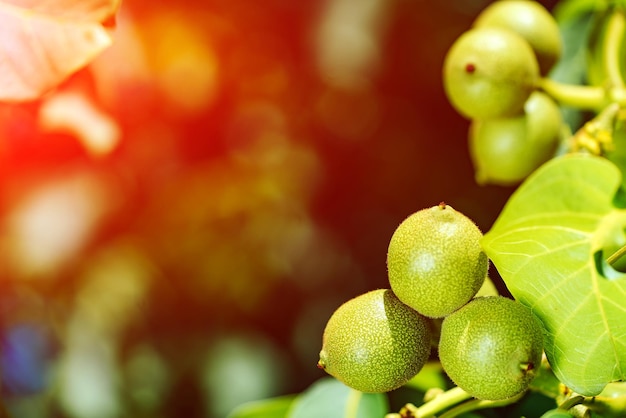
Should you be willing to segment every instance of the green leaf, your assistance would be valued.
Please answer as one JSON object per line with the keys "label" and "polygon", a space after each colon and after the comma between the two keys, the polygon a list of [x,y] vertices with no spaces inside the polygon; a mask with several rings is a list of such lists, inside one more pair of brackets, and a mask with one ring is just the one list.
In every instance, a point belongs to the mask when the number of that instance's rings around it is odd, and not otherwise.
{"label": "green leaf", "polygon": [[[587,66],[588,52],[586,48],[588,44],[594,20],[594,12],[600,6],[598,0],[571,0],[558,3],[554,10],[554,14],[560,29],[563,47],[562,56],[549,74],[550,78],[560,82],[572,84],[585,84],[587,77]],[[586,116],[580,109],[568,107],[561,107],[564,119],[573,133],[585,122]]]}
{"label": "green leaf", "polygon": [[296,396],[294,395],[289,395],[257,401],[248,402],[237,407],[226,418],[285,418]]}
{"label": "green leaf", "polygon": [[553,14],[555,18],[559,22],[575,20],[586,14],[592,13],[596,10],[601,9],[606,9],[608,5],[608,0],[562,0],[554,7]]}
{"label": "green leaf", "polygon": [[288,415],[289,418],[380,418],[389,412],[388,397],[384,394],[361,393],[352,389],[335,379],[330,377],[326,377],[317,381],[298,397]]}
{"label": "green leaf", "polygon": [[625,378],[626,370],[626,276],[614,270],[603,261],[605,254],[626,244],[624,229],[626,222],[626,211],[618,189],[621,183],[621,173],[615,165],[604,158],[580,155],[567,155],[548,162],[527,179],[511,197],[492,228],[483,239],[484,249],[495,265],[513,296],[522,303],[530,307],[543,323],[545,331],[545,352],[556,375],[562,382],[580,394],[591,396],[599,394],[607,383]]}

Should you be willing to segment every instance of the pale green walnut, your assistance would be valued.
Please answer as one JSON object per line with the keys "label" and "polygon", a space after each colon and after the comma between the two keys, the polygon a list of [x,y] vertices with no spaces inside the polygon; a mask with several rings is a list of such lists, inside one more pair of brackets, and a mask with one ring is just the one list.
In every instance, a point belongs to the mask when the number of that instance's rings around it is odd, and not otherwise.
{"label": "pale green walnut", "polygon": [[476,181],[480,184],[495,184],[505,186],[518,184],[541,165],[554,156],[560,139],[563,120],[559,106],[546,94],[540,91],[534,91],[524,105],[524,114],[517,116],[472,121],[469,133],[469,151],[475,170]]}
{"label": "pale green walnut", "polygon": [[543,349],[543,336],[541,323],[527,307],[513,300],[499,296],[475,298],[466,305],[443,320],[439,345],[439,359],[444,370],[455,384],[476,398],[484,400],[500,400],[510,398],[525,391],[534,377],[540,365]]}
{"label": "pale green walnut", "polygon": [[536,86],[539,75],[539,68],[536,56],[528,42],[516,33],[500,28],[481,27],[472,29],[462,34],[453,44],[446,55],[443,67],[443,78],[445,91],[450,102],[460,114],[470,119],[481,119],[515,115],[522,112],[524,104]]}
{"label": "pale green walnut", "polygon": [[536,54],[541,74],[546,75],[554,66],[562,55],[562,41],[560,31],[556,20],[544,6],[536,1],[522,0],[494,1],[482,11],[474,23],[474,27],[498,27],[512,31],[523,37],[530,45]]}
{"label": "pale green walnut", "polygon": [[462,306],[475,296],[486,278],[489,263],[488,258],[481,248],[480,241],[483,235],[475,223],[462,213],[441,202],[440,205],[421,210],[411,215],[398,226],[389,243],[387,258],[388,277],[392,289],[400,300],[427,317],[436,318],[444,317]]}
{"label": "pale green walnut", "polygon": [[348,386],[361,392],[382,393],[396,389],[403,385],[416,375],[422,368],[429,356],[431,348],[431,335],[427,319],[399,301],[392,291],[387,289],[379,289],[358,296],[346,302],[335,311],[329,320],[323,334],[323,340],[318,366]]}

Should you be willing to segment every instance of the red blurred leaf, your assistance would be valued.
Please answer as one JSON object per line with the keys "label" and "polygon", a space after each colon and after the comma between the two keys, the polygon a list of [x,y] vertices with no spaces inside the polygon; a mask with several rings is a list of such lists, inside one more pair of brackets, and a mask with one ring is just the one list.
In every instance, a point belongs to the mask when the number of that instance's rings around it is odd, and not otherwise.
{"label": "red blurred leaf", "polygon": [[112,43],[111,36],[103,24],[113,18],[119,6],[119,0],[1,0],[0,5],[0,101],[17,101],[35,99],[64,80],[68,76],[87,64]]}

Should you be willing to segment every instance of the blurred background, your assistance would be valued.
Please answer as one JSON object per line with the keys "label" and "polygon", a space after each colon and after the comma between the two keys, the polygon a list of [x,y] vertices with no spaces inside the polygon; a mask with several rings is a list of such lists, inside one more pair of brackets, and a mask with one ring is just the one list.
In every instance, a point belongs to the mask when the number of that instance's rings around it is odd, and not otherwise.
{"label": "blurred background", "polygon": [[441,70],[444,53],[489,1],[362,0],[268,1],[223,0],[174,2],[134,0],[121,4],[113,46],[49,95],[34,103],[0,105],[0,370],[2,397],[14,417],[114,418],[119,417],[223,417],[235,406],[246,401],[301,391],[325,374],[316,368],[323,327],[333,311],[344,301],[368,290],[386,287],[386,247],[396,226],[412,212],[444,201],[469,216],[486,232],[513,189],[475,185],[466,143],[467,122],[452,109],[442,93]]}

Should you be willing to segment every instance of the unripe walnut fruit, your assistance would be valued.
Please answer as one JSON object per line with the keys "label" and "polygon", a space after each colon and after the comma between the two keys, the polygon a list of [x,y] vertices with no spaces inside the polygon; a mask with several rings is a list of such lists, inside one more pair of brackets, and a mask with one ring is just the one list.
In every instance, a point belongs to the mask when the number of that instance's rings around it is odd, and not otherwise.
{"label": "unripe walnut fruit", "polygon": [[443,320],[441,330],[439,346],[439,359],[444,370],[454,383],[473,396],[485,400],[501,400],[515,396],[526,390],[540,366],[543,349],[543,333],[541,323],[526,306],[513,300],[498,296],[476,298]]}
{"label": "unripe walnut fruit", "polygon": [[388,275],[391,288],[400,300],[427,317],[435,318],[446,316],[466,303],[477,293],[486,278],[489,262],[480,245],[482,233],[473,221],[450,206],[443,203],[436,206],[418,211],[407,218],[399,225],[393,234],[389,244],[387,258]]}
{"label": "unripe walnut fruit", "polygon": [[536,86],[539,75],[539,69],[537,59],[531,47],[525,39],[518,35],[505,29],[488,27],[482,27],[469,30],[460,36],[450,48],[445,58],[443,73],[445,91],[451,103],[461,115],[471,119],[481,119],[515,115],[522,112],[524,104]]}
{"label": "unripe walnut fruit", "polygon": [[554,66],[560,58],[562,53],[562,43],[561,34],[556,20],[545,7],[536,1],[522,0],[494,1],[483,10],[474,22],[474,27],[497,27],[509,30],[523,37],[529,44],[535,53],[541,74],[546,75]]}
{"label": "unripe walnut fruit", "polygon": [[399,301],[392,291],[387,289],[380,289],[365,293],[346,302],[333,313],[325,328],[318,366],[348,386],[363,392],[379,393],[391,391],[403,385],[420,371],[428,358],[431,348],[431,332],[426,318]]}
{"label": "unripe walnut fruit", "polygon": [[476,174],[476,181],[480,184],[496,184],[504,186],[518,184],[542,164],[554,156],[560,139],[563,120],[559,107],[548,95],[540,91],[534,91],[524,106],[524,114],[519,116],[477,120],[472,121],[469,132],[469,150]]}

